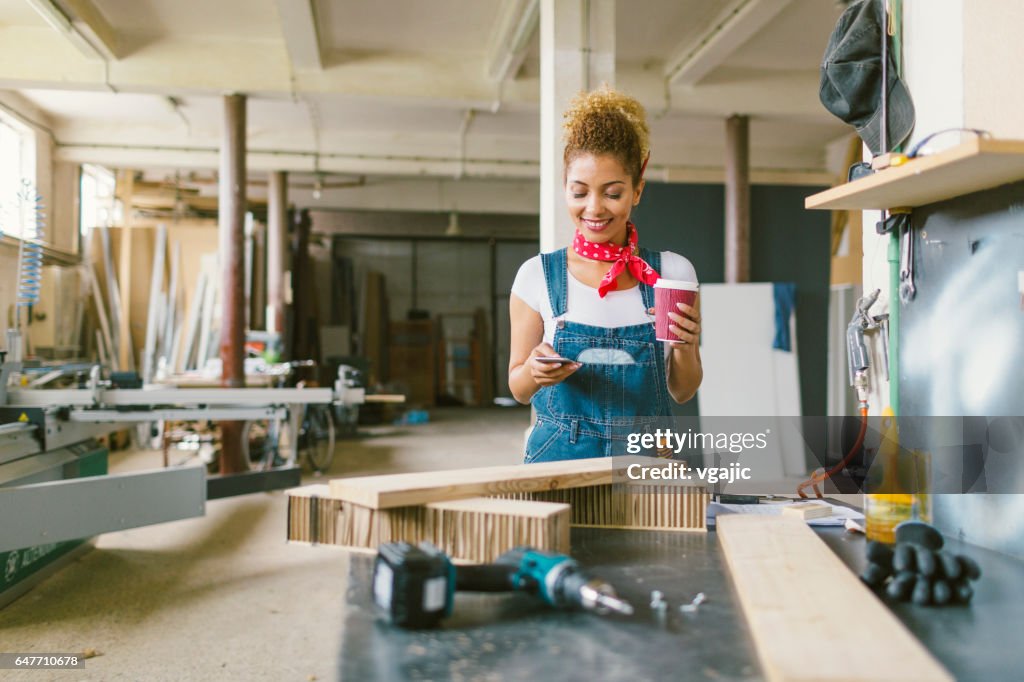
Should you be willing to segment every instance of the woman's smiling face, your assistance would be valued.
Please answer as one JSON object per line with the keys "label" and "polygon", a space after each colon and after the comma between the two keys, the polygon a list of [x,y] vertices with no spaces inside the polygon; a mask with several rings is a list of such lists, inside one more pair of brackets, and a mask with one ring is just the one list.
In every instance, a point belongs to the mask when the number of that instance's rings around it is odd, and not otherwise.
{"label": "woman's smiling face", "polygon": [[588,241],[599,243],[609,242],[621,245],[626,242],[627,226],[632,208],[639,202],[644,184],[643,180],[636,186],[619,161],[610,155],[582,154],[571,161],[566,169],[565,180],[565,195],[570,214],[576,226]]}

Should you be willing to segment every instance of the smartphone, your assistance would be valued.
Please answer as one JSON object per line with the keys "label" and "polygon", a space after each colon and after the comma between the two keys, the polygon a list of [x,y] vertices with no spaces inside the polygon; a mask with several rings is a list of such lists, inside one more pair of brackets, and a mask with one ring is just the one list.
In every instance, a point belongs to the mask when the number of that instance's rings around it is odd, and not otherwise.
{"label": "smartphone", "polygon": [[550,364],[563,364],[571,362],[569,359],[563,357],[555,356],[536,356],[534,359],[540,362]]}

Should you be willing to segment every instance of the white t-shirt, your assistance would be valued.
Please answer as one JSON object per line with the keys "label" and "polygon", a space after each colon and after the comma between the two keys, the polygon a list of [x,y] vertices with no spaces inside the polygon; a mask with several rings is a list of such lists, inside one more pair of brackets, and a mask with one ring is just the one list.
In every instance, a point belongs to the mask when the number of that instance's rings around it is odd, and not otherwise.
{"label": "white t-shirt", "polygon": [[[623,290],[611,290],[602,300],[596,288],[590,287],[575,279],[569,271],[567,275],[568,287],[566,321],[606,328],[628,326],[653,322],[653,317],[646,312],[639,285]],[[544,341],[552,345],[556,323],[553,317],[540,254],[528,260],[520,267],[510,291],[540,314],[544,323]],[[671,251],[662,251],[660,273],[662,278],[698,282],[694,266],[684,257]]]}

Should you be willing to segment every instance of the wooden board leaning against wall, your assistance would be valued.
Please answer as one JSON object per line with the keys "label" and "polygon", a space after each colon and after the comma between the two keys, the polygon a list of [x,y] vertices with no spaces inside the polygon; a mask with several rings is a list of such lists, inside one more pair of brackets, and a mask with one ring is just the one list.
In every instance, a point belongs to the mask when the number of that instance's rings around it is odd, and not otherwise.
{"label": "wooden board leaning against wall", "polygon": [[[157,227],[108,228],[115,273],[115,278],[118,274],[118,265],[121,261],[125,230],[132,230],[129,278],[126,288],[118,282],[122,306],[128,314],[134,357],[139,358],[145,341],[150,295],[153,255],[155,250]],[[181,252],[181,270],[178,275],[179,305],[185,312],[192,306],[203,254],[217,252],[217,229],[212,225],[183,223],[168,226],[168,255],[179,247]],[[106,285],[107,281],[101,242],[98,233],[91,243],[89,259],[92,263],[105,301],[110,305],[111,297]],[[166,258],[165,287],[169,276],[170,262],[170,257]]]}
{"label": "wooden board leaning against wall", "polygon": [[[862,238],[863,230],[861,211],[834,211],[832,214],[831,285],[860,285],[863,280],[863,252]],[[860,160],[862,152],[862,144],[859,137],[852,135],[847,146],[842,175],[836,180],[836,185],[846,183],[846,170],[854,163]]]}
{"label": "wooden board leaning against wall", "polygon": [[[83,242],[86,246],[85,261],[93,268],[115,350],[111,355],[120,369],[136,369],[144,355],[149,320],[154,319],[158,322],[157,334],[168,338],[158,356],[169,357],[171,343],[181,347],[180,338],[186,334],[187,315],[194,306],[204,261],[216,256],[220,242],[216,217],[217,196],[200,196],[199,190],[179,183],[143,181],[138,171],[118,171],[116,195],[123,205],[123,224],[93,229]],[[252,254],[246,258],[252,280],[250,319],[254,328],[262,328],[265,303],[265,244],[261,224],[256,223],[252,232]],[[83,334],[83,351],[94,358],[98,343],[95,332],[101,326],[95,300],[91,296],[87,306],[90,324]],[[162,271],[154,276],[154,256],[161,252],[158,235],[161,225],[166,231],[166,242],[163,246]],[[120,337],[126,330],[131,338],[131,350],[118,353],[115,348],[121,345]],[[170,364],[171,369],[181,371],[180,351]],[[173,296],[173,318],[168,325],[168,297]],[[219,281],[208,261],[205,266],[219,287]],[[266,201],[250,199],[249,204],[258,209]],[[151,306],[160,307],[160,315],[151,318]],[[155,282],[160,288],[155,297],[151,291]],[[217,355],[215,343],[211,356]]]}

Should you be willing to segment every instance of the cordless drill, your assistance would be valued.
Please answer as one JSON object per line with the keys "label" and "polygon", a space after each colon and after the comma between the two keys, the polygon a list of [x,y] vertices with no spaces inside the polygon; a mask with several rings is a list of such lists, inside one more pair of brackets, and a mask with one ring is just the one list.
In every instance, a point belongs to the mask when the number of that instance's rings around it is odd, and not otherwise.
{"label": "cordless drill", "polygon": [[591,610],[601,614],[613,612],[629,615],[633,613],[631,605],[618,597],[610,584],[584,572],[576,561],[565,555],[544,552],[528,547],[516,548],[500,556],[495,564],[455,566],[447,556],[432,544],[424,542],[417,546],[402,542],[381,544],[374,568],[373,591],[374,601],[391,623],[404,628],[424,628],[433,626],[452,612],[455,591],[496,592],[520,591],[539,596],[543,601],[554,608]]}

